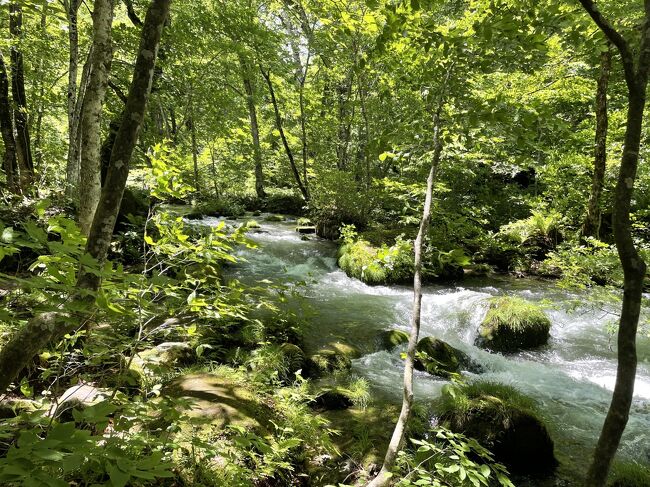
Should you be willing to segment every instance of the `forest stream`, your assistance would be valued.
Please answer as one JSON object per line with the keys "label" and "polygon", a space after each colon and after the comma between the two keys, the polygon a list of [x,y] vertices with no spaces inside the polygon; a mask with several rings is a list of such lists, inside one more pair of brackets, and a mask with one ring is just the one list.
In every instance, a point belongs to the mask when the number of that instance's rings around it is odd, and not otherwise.
{"label": "forest stream", "polygon": [[[617,307],[589,304],[578,294],[569,293],[552,282],[502,277],[469,279],[457,284],[427,286],[424,290],[421,336],[436,336],[467,353],[485,368],[482,379],[512,385],[536,400],[555,441],[557,455],[566,468],[584,469],[606,414],[616,374],[616,357],[612,335],[608,331],[608,325],[615,316]],[[241,249],[237,252],[240,262],[229,270],[230,276],[250,285],[265,279],[286,283],[305,282],[301,292],[309,304],[306,346],[311,349],[334,339],[353,344],[365,354],[353,362],[352,373],[369,380],[374,396],[397,404],[401,401],[403,365],[400,355],[404,350],[403,345],[391,352],[377,351],[379,331],[394,328],[408,331],[413,290],[406,286],[370,286],[348,277],[336,265],[336,244],[313,236],[304,241],[295,230],[295,222],[260,222],[260,228],[250,232],[250,236],[260,247],[256,249]],[[546,304],[553,325],[549,344],[541,349],[506,356],[487,352],[472,345],[479,325],[486,311],[485,298],[508,293]],[[618,456],[647,462],[650,458],[650,338],[640,332],[638,347],[639,360],[634,401],[629,421]],[[428,401],[437,397],[446,381],[416,371],[415,388],[416,402]],[[215,225],[223,219],[206,218],[201,223]]]}

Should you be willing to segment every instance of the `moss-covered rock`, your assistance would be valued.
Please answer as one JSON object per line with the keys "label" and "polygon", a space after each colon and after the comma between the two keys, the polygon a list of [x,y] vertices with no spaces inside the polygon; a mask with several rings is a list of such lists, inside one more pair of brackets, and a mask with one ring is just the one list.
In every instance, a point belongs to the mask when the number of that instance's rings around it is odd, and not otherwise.
{"label": "moss-covered rock", "polygon": [[129,369],[135,376],[144,379],[169,372],[175,367],[181,365],[188,365],[192,363],[196,360],[196,355],[191,345],[185,342],[165,342],[154,347],[137,353],[131,362]]}
{"label": "moss-covered rock", "polygon": [[473,361],[465,353],[434,337],[424,337],[418,342],[416,352],[416,359],[414,364],[415,370],[425,371],[433,375],[445,378],[449,378],[459,375],[462,370],[469,370],[473,372],[481,372],[481,367]]}
{"label": "moss-covered rock", "polygon": [[270,214],[265,217],[265,221],[272,222],[283,222],[287,219],[282,215],[278,214]]}
{"label": "moss-covered rock", "polygon": [[338,263],[340,268],[349,276],[360,280],[367,284],[375,285],[380,284],[395,284],[409,282],[413,276],[413,262],[412,247],[410,243],[401,241],[390,247],[385,246],[379,247],[374,247],[364,240],[358,240],[351,243],[347,243],[340,248]]}
{"label": "moss-covered rock", "polygon": [[316,228],[313,226],[296,226],[296,231],[302,235],[316,234]]}
{"label": "moss-covered rock", "polygon": [[317,410],[338,410],[347,409],[353,406],[353,402],[345,393],[335,389],[328,390],[324,390],[317,395],[311,404],[312,407]]}
{"label": "moss-covered rock", "polygon": [[442,396],[434,405],[440,424],[452,430],[476,439],[494,454],[496,460],[507,466],[511,473],[523,475],[543,476],[550,475],[558,465],[554,453],[554,445],[544,425],[537,415],[534,402],[510,386],[486,382],[477,382],[461,386],[449,386],[443,390]]}
{"label": "moss-covered rock", "polygon": [[608,487],[650,487],[650,467],[636,462],[617,462],[612,467],[610,475],[610,482],[608,483]]}
{"label": "moss-covered rock", "polygon": [[272,410],[259,399],[255,393],[240,383],[235,378],[219,373],[199,373],[180,376],[172,381],[163,392],[165,396],[186,400],[184,411],[189,417],[209,425],[213,429],[221,429],[230,424],[246,427],[266,429],[272,416]]}
{"label": "moss-covered rock", "polygon": [[389,351],[391,351],[398,346],[409,342],[409,334],[401,330],[394,330],[386,330],[382,331],[379,337],[382,349]]}
{"label": "moss-covered rock", "polygon": [[351,361],[361,356],[359,350],[350,345],[339,342],[332,342],[309,356],[306,362],[306,376],[314,378],[328,374],[343,371],[350,370],[352,365]]}
{"label": "moss-covered rock", "polygon": [[23,413],[27,413],[35,411],[39,408],[39,404],[34,401],[28,399],[12,397],[7,397],[0,401],[0,419],[7,419],[16,417]]}
{"label": "moss-covered rock", "polygon": [[489,309],[479,328],[479,334],[476,340],[477,345],[496,352],[511,352],[538,347],[547,343],[550,335],[551,322],[540,307],[521,298],[506,296],[493,298],[489,301]]}

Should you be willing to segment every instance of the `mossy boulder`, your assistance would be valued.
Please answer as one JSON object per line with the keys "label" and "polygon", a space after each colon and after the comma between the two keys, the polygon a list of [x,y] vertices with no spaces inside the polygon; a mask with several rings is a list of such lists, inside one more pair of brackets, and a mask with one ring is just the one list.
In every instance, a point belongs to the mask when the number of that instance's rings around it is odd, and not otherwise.
{"label": "mossy boulder", "polygon": [[197,357],[191,345],[185,342],[165,342],[154,347],[137,353],[131,362],[130,367],[130,371],[137,377],[143,379],[171,371],[174,367],[184,365],[189,365],[195,361]]}
{"label": "mossy boulder", "polygon": [[282,215],[276,214],[270,214],[265,217],[265,221],[270,222],[283,222],[287,219]]}
{"label": "mossy boulder", "polygon": [[440,424],[454,431],[476,439],[493,453],[497,461],[507,466],[511,473],[542,477],[553,473],[558,463],[554,454],[554,444],[545,426],[536,413],[534,402],[510,386],[486,382],[477,382],[460,386],[449,386],[444,389],[442,396],[434,405]]}
{"label": "mossy boulder", "polygon": [[230,424],[246,427],[266,429],[272,416],[272,410],[258,398],[256,394],[235,378],[224,374],[216,373],[198,373],[179,376],[173,380],[163,391],[163,395],[179,400],[185,400],[185,405],[179,405],[188,416],[200,423],[209,424],[211,429],[221,429]]}
{"label": "mossy boulder", "polygon": [[546,344],[549,340],[551,323],[549,318],[539,306],[517,297],[505,296],[490,299],[488,311],[480,326],[476,344],[481,347],[496,352],[512,352],[539,347]]}
{"label": "mossy boulder", "polygon": [[28,399],[12,397],[7,397],[0,401],[0,419],[7,419],[16,417],[23,413],[33,412],[40,408],[37,402]]}
{"label": "mossy boulder", "polygon": [[353,401],[343,392],[336,389],[323,390],[318,394],[310,405],[314,410],[338,410],[347,409],[353,406]]}
{"label": "mossy boulder", "polygon": [[355,278],[367,284],[374,285],[408,283],[413,277],[413,262],[412,247],[410,243],[402,241],[390,247],[384,245],[376,248],[363,239],[344,244],[339,250],[338,266],[350,277]]}
{"label": "mossy boulder", "polygon": [[307,358],[306,365],[306,376],[314,378],[321,377],[327,374],[350,370],[352,365],[351,361],[361,356],[360,352],[357,348],[350,345],[339,342],[333,342],[318,350]]}
{"label": "mossy boulder", "polygon": [[379,337],[381,344],[382,349],[389,351],[391,351],[398,346],[409,342],[409,334],[401,330],[391,329],[393,330],[386,330],[382,331]]}
{"label": "mossy boulder", "polygon": [[450,378],[454,376],[458,376],[462,370],[469,370],[473,372],[481,372],[481,367],[470,359],[468,355],[443,341],[433,337],[424,337],[418,342],[416,352],[416,359],[414,365],[416,370],[429,372],[429,374],[445,378]]}

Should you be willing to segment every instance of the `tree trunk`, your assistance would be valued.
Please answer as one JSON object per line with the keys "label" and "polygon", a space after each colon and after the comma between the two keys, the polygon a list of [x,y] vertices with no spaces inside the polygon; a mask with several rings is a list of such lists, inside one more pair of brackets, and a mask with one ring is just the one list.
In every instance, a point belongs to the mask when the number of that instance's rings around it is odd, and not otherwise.
{"label": "tree trunk", "polygon": [[615,455],[628,420],[633,396],[637,365],[636,339],[643,289],[643,281],[646,271],[646,264],[638,253],[631,235],[630,208],[638,164],[645,98],[645,85],[642,91],[630,92],[625,143],[615,195],[613,219],[613,232],[619,256],[624,272],[624,293],[617,340],[618,354],[617,376],[611,402],[587,476],[586,485],[590,487],[605,487],[611,462]]}
{"label": "tree trunk", "polygon": [[70,0],[65,4],[68,21],[69,55],[68,70],[67,104],[68,118],[68,147],[66,171],[66,196],[72,197],[78,184],[79,170],[79,150],[77,132],[78,123],[77,110],[77,87],[79,42],[78,35],[78,11],[81,1],[79,0]]}
{"label": "tree trunk", "polygon": [[108,84],[108,78],[112,56],[111,30],[113,14],[113,0],[96,0],[94,4],[93,19],[93,52],[89,82],[84,100],[81,118],[81,149],[79,219],[81,230],[84,235],[88,235],[93,218],[101,193],[101,169],[100,154],[102,109]]}
{"label": "tree trunk", "polygon": [[16,148],[13,128],[13,124],[9,98],[9,81],[6,66],[2,52],[0,52],[0,133],[1,131],[5,151],[3,157],[3,169],[5,173],[7,187],[9,191],[15,194],[19,194],[20,190],[19,177],[16,158]]}
{"label": "tree trunk", "polygon": [[195,184],[194,184],[196,192],[200,192],[200,179],[198,163],[198,150],[196,136],[196,131],[194,115],[194,109],[192,104],[191,111],[192,109],[192,114],[189,122],[190,126],[193,164],[194,176]]}
{"label": "tree trunk", "polygon": [[594,163],[591,192],[586,215],[581,232],[582,237],[599,237],[599,232],[601,216],[601,197],[604,184],[607,156],[608,112],[608,104],[607,93],[611,69],[612,55],[611,49],[609,49],[601,54],[601,64],[596,97],[596,129]]}
{"label": "tree trunk", "polygon": [[351,130],[351,125],[348,105],[352,92],[353,75],[351,71],[346,77],[344,81],[337,86],[338,99],[337,97],[338,109],[338,136],[336,149],[337,155],[337,168],[342,171],[347,170],[348,162],[348,148],[350,140]]}
{"label": "tree trunk", "polygon": [[264,187],[264,179],[262,155],[259,133],[259,128],[252,81],[251,80],[251,70],[249,65],[244,58],[240,55],[240,65],[242,72],[242,79],[245,91],[250,123],[251,134],[253,145],[253,152],[255,168],[255,187],[258,198],[266,198],[266,193]]}
{"label": "tree trunk", "polygon": [[585,481],[586,487],[605,487],[609,470],[628,420],[633,397],[637,365],[636,340],[646,266],[636,247],[631,233],[630,210],[639,160],[639,155],[650,65],[650,2],[646,1],[646,16],[641,31],[641,40],[638,52],[638,62],[634,60],[634,51],[628,42],[599,11],[593,0],[580,0],[582,5],[593,20],[620,52],[628,90],[628,105],[627,122],[623,152],[614,198],[613,219],[613,233],[619,257],[624,273],[624,292],[617,339],[618,357],[617,375],[611,402]]}
{"label": "tree trunk", "polygon": [[292,150],[289,145],[283,128],[282,119],[280,115],[279,109],[272,82],[270,76],[270,72],[265,72],[262,68],[261,70],[263,75],[267,83],[272,103],[274,110],[276,126],[280,134],[282,142],[290,164],[291,169],[299,189],[305,201],[309,201],[310,195],[306,185],[304,185],[296,165]]}
{"label": "tree trunk", "polygon": [[[40,173],[43,158],[42,137],[42,124],[45,108],[45,92],[46,78],[44,70],[45,62],[44,56],[41,54],[36,75],[37,79],[38,91],[37,118],[35,126],[35,132],[34,149],[36,154],[35,159],[35,170]],[[41,32],[40,34],[43,40],[48,40],[47,31],[48,3],[43,3],[40,22]]]}
{"label": "tree trunk", "polygon": [[434,130],[433,137],[434,153],[430,170],[428,176],[423,213],[419,229],[414,245],[414,293],[411,322],[411,327],[404,369],[403,401],[401,411],[394,430],[379,474],[369,483],[367,487],[383,487],[389,484],[391,470],[395,464],[398,453],[405,439],[406,429],[413,403],[413,373],[416,350],[420,331],[422,290],[422,263],[423,243],[428,231],[430,221],[434,182],[436,178],[442,149],[441,122],[442,101],[434,117]]}
{"label": "tree trunk", "polygon": [[26,92],[25,91],[23,54],[18,45],[23,35],[22,30],[22,10],[18,2],[14,1],[10,3],[10,19],[9,26],[12,43],[10,54],[11,59],[12,85],[12,95],[14,107],[14,125],[16,133],[16,147],[17,161],[20,172],[20,182],[23,192],[31,192],[34,188],[34,171],[30,137],[28,124]]}
{"label": "tree trunk", "polygon": [[[133,77],[126,107],[126,115],[118,134],[113,149],[105,187],[103,190],[86,245],[86,253],[101,265],[105,262],[129,171],[129,164],[144,117],[146,105],[149,97],[161,32],[168,14],[171,0],[152,0],[145,19]],[[83,318],[79,315],[69,317],[61,313],[44,313],[36,316],[21,328],[0,351],[0,391],[5,391],[20,372],[32,359],[35,354],[53,341],[83,324]],[[72,297],[73,302],[71,308],[80,307],[84,304],[91,307],[94,300],[94,293],[99,287],[101,278],[80,264],[75,293]]]}

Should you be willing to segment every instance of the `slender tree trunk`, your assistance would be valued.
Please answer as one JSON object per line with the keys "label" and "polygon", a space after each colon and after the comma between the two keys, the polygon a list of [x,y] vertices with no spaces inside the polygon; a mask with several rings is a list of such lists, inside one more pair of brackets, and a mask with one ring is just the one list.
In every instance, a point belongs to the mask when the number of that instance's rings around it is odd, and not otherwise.
{"label": "slender tree trunk", "polygon": [[240,67],[242,71],[242,79],[245,91],[246,99],[248,110],[251,134],[253,145],[253,153],[255,168],[255,187],[258,198],[266,198],[266,193],[264,187],[264,177],[262,155],[256,106],[255,102],[253,85],[251,79],[252,71],[248,62],[240,55]]}
{"label": "slender tree trunk", "polygon": [[[100,265],[105,262],[129,171],[129,164],[143,119],[150,92],[156,58],[162,30],[169,11],[171,0],[152,0],[145,19],[133,77],[126,107],[126,115],[118,133],[113,150],[105,188],[104,187],[87,242],[86,253]],[[70,316],[57,312],[39,314],[22,327],[0,351],[0,391],[5,391],[20,372],[32,359],[34,355],[50,343],[83,324],[83,318],[78,315]],[[75,293],[71,299],[79,306],[86,304],[91,307],[94,300],[94,293],[99,287],[101,278],[82,265],[79,269]]]}
{"label": "slender tree trunk", "polygon": [[200,179],[198,163],[198,150],[196,136],[196,131],[193,105],[191,106],[192,114],[190,120],[191,143],[192,147],[192,154],[195,184],[194,184],[196,192],[200,192]]}
{"label": "slender tree trunk", "polygon": [[210,148],[211,164],[211,168],[213,184],[215,198],[219,198],[219,192],[217,180],[217,174],[218,176],[217,170],[214,151],[214,147],[211,146]]}
{"label": "slender tree trunk", "polygon": [[78,65],[78,55],[79,47],[77,18],[80,4],[80,0],[70,0],[65,4],[68,21],[69,55],[68,68],[67,104],[68,118],[68,152],[66,170],[66,195],[71,198],[77,188],[79,173],[79,149],[77,133],[78,122],[77,111],[77,87]]}
{"label": "slender tree trunk", "polygon": [[434,117],[434,131],[433,135],[434,153],[430,170],[428,176],[423,213],[419,229],[414,245],[414,292],[410,333],[404,369],[403,401],[401,411],[394,430],[379,474],[369,483],[367,487],[383,487],[388,485],[391,471],[395,465],[398,453],[405,439],[406,429],[413,403],[413,373],[416,350],[420,331],[422,290],[422,263],[423,243],[428,231],[430,221],[434,182],[436,178],[442,149],[441,124],[442,101]]}
{"label": "slender tree trunk", "polygon": [[631,233],[630,212],[638,166],[648,81],[650,73],[650,0],[645,0],[645,19],[641,31],[641,40],[636,63],[631,45],[599,11],[593,0],[579,0],[592,19],[618,49],[621,55],[628,91],[628,105],[627,122],[623,152],[614,198],[613,219],[613,234],[624,273],[624,292],[617,339],[618,357],[617,375],[612,398],[585,482],[585,487],[605,487],[609,470],[628,420],[633,397],[637,365],[636,340],[646,266],[636,247]]}
{"label": "slender tree trunk", "polygon": [[14,125],[16,133],[16,146],[17,160],[20,171],[20,181],[23,192],[31,192],[34,188],[34,170],[28,122],[28,111],[25,88],[23,54],[18,44],[23,36],[22,28],[23,22],[21,8],[18,1],[12,1],[10,5],[10,19],[9,26],[12,43],[10,54],[12,69],[12,93],[14,108]]}
{"label": "slender tree trunk", "polygon": [[353,74],[352,70],[346,77],[344,81],[337,86],[338,99],[338,137],[336,149],[337,155],[337,168],[342,171],[347,170],[348,162],[348,148],[350,140],[351,130],[351,125],[348,105],[352,92]]}
{"label": "slender tree trunk", "polygon": [[[35,170],[40,173],[43,159],[42,138],[42,124],[45,108],[45,92],[46,78],[44,70],[45,62],[44,56],[42,54],[38,62],[37,76],[37,83],[39,87],[38,91],[37,118],[35,128],[35,136],[34,147],[36,155],[35,158]],[[49,7],[48,3],[43,3],[40,22],[41,32],[41,39],[48,41],[47,30],[47,20]]]}
{"label": "slender tree trunk", "polygon": [[7,186],[10,192],[17,194],[20,193],[20,187],[16,156],[16,147],[13,129],[13,124],[9,96],[9,80],[6,66],[2,52],[0,52],[0,133],[1,131],[5,151],[3,157],[3,169],[5,173]]}
{"label": "slender tree trunk", "polygon": [[108,84],[108,78],[112,56],[111,30],[113,13],[113,0],[95,0],[93,15],[93,49],[92,66],[87,90],[84,100],[81,118],[82,135],[81,144],[79,223],[83,234],[88,235],[99,200],[101,192],[101,165],[100,158],[102,109]]}
{"label": "slender tree trunk", "polygon": [[270,72],[265,72],[262,68],[261,71],[267,83],[272,103],[274,110],[276,126],[280,134],[282,142],[290,164],[291,169],[299,189],[305,201],[309,201],[310,195],[306,186],[304,185],[294,159],[293,153],[288,143],[283,127],[282,120],[279,109],[272,82],[270,76]]}
{"label": "slender tree trunk", "polygon": [[581,232],[583,237],[599,237],[599,231],[601,215],[601,197],[603,189],[606,168],[607,154],[608,114],[608,102],[607,95],[612,59],[612,53],[609,49],[601,54],[601,64],[596,97],[596,129],[594,163],[591,192],[585,219]]}

